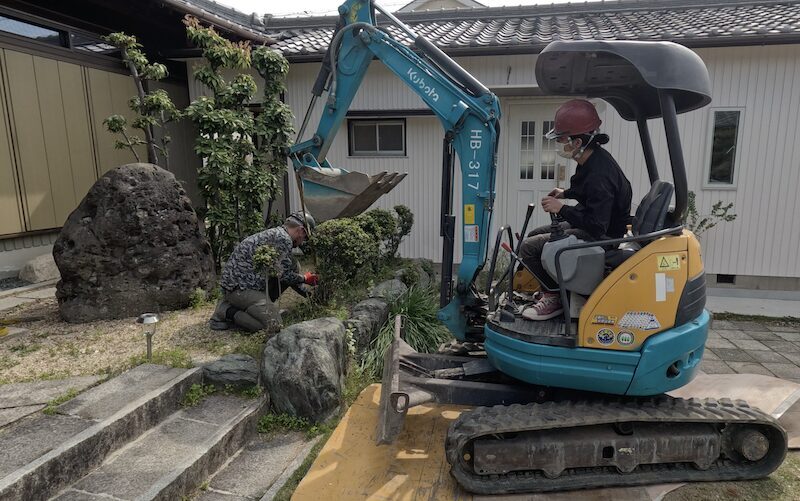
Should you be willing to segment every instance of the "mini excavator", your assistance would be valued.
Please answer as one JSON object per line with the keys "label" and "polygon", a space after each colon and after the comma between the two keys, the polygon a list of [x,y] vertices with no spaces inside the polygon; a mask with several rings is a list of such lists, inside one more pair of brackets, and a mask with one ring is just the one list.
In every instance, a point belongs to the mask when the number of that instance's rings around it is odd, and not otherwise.
{"label": "mini excavator", "polygon": [[[324,158],[372,59],[379,60],[409,86],[436,115],[443,127],[441,235],[444,239],[440,318],[464,349],[446,354],[419,354],[403,341],[399,328],[384,361],[377,443],[391,443],[401,431],[408,408],[429,402],[475,405],[452,423],[446,439],[446,454],[453,476],[465,490],[483,494],[539,492],[654,483],[751,479],[767,476],[781,464],[787,452],[787,434],[775,419],[742,401],[679,399],[664,394],[692,381],[702,360],[710,319],[705,307],[705,276],[698,239],[685,226],[688,186],[676,115],[704,107],[711,102],[709,74],[702,60],[689,49],[670,42],[604,41],[554,41],[536,59],[535,76],[545,95],[589,97],[604,100],[625,120],[636,122],[651,188],[638,206],[629,237],[587,242],[562,239],[547,242],[545,267],[557,282],[564,306],[564,316],[534,323],[521,317],[513,284],[514,260],[505,271],[506,280],[490,280],[485,290],[477,290],[476,277],[487,262],[500,128],[500,107],[496,96],[437,47],[370,0],[348,0],[339,7],[340,18],[325,57],[298,139],[302,138],[317,97],[328,94],[316,134],[291,148],[290,157],[301,183],[301,193],[315,217],[326,219],[358,214],[400,182],[402,175],[386,174],[371,177],[332,167]],[[456,278],[451,275],[457,218],[452,209],[455,156],[461,168],[463,255]],[[673,183],[660,179],[647,122],[662,119]],[[518,249],[522,239],[503,225],[496,235],[487,273],[494,278],[500,249]],[[520,235],[525,235],[534,205],[530,204]],[[378,26],[376,13],[388,19],[388,26]],[[413,49],[396,38],[410,39]]]}

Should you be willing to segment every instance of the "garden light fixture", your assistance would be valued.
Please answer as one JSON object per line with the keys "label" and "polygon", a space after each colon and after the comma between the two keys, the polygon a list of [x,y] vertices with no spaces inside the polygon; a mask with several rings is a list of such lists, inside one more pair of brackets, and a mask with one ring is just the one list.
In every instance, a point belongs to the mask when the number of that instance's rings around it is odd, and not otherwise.
{"label": "garden light fixture", "polygon": [[159,320],[158,316],[153,313],[143,313],[137,319],[137,323],[141,325],[142,331],[146,338],[147,346],[147,360],[149,363],[152,359],[152,338],[156,331],[157,324]]}

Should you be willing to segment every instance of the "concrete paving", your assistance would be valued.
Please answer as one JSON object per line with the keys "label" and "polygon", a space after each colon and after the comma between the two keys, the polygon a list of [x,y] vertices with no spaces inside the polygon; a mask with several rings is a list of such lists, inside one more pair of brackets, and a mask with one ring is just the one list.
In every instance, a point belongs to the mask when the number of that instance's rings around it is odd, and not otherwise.
{"label": "concrete paving", "polygon": [[[176,369],[152,365],[143,365],[131,370],[112,380],[89,390],[57,408],[54,416],[35,412],[0,429],[0,499],[46,499],[69,483],[78,479],[103,461],[106,455],[150,429],[166,417],[174,413],[180,400],[191,385],[201,382],[201,369]],[[52,389],[43,381],[35,392],[31,389],[32,400],[43,401]],[[23,395],[12,385],[10,389],[0,386],[18,404],[26,403]]]}
{"label": "concrete paving", "polygon": [[196,499],[200,501],[226,500],[224,501],[272,499],[288,478],[305,458],[310,450],[315,445],[319,437],[309,441],[303,433],[292,432],[269,438],[258,436],[254,438],[222,468],[209,479],[208,486]]}
{"label": "concrete paving", "polygon": [[707,295],[706,309],[714,313],[733,313],[745,315],[758,315],[770,317],[800,317],[800,301],[794,300],[774,299],[735,297],[727,297]]}
{"label": "concrete paving", "polygon": [[26,416],[34,413],[44,408],[47,403],[71,391],[80,392],[101,380],[104,376],[80,376],[60,380],[31,382],[0,385],[0,429]]}
{"label": "concrete paving", "polygon": [[67,499],[91,499],[99,495],[123,500],[146,499],[180,499],[197,486],[207,477],[209,471],[214,471],[249,439],[255,431],[256,421],[265,409],[268,399],[264,397],[249,400],[229,395],[211,395],[195,406],[183,409],[173,414],[160,424],[111,455],[103,464],[54,498],[60,501]]}
{"label": "concrete paving", "polygon": [[714,320],[710,329],[701,370],[709,374],[728,374],[732,373],[769,375],[800,383],[800,328],[781,326],[774,326],[763,323],[750,321],[732,321]]}

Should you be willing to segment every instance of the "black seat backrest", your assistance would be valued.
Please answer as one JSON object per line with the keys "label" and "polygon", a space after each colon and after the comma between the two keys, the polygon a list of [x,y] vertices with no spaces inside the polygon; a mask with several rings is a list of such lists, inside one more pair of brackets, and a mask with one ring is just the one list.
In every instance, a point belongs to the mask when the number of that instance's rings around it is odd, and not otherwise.
{"label": "black seat backrest", "polygon": [[661,180],[657,180],[652,185],[648,193],[642,200],[636,211],[634,221],[632,227],[632,232],[636,236],[653,232],[665,229],[665,225],[668,211],[674,190],[673,186],[669,183]]}

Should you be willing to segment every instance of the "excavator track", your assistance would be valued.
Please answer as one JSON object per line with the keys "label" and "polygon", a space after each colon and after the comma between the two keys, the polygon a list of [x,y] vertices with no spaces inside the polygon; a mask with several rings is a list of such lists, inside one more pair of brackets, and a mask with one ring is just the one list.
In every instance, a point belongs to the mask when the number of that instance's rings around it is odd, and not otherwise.
{"label": "excavator track", "polygon": [[446,440],[446,457],[451,466],[451,473],[464,489],[477,494],[500,494],[526,492],[542,492],[661,483],[755,479],[767,476],[781,464],[787,452],[787,434],[774,418],[748,406],[745,401],[682,399],[661,396],[649,399],[605,399],[583,402],[550,402],[521,405],[482,407],[463,413],[451,424]]}

